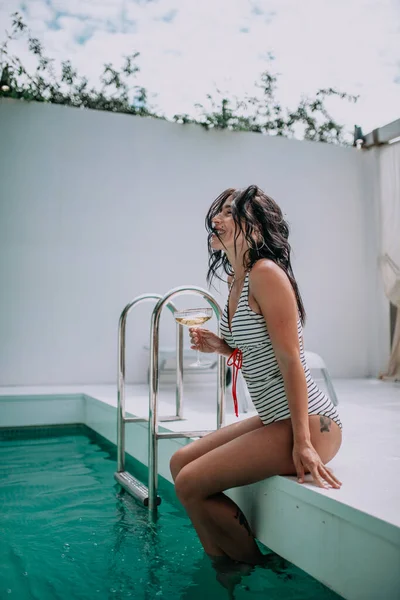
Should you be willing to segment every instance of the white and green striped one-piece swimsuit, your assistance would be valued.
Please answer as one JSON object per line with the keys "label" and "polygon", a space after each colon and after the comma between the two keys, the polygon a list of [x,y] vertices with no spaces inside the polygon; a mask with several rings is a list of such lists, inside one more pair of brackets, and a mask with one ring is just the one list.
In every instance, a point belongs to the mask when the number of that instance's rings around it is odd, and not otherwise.
{"label": "white and green striped one-piece swimsuit", "polygon": [[[290,411],[284,387],[284,381],[276,359],[264,317],[252,311],[248,303],[249,285],[249,271],[246,275],[236,311],[232,318],[231,329],[229,328],[228,311],[229,297],[221,321],[221,333],[229,347],[241,350],[242,366],[242,372],[253,403],[263,423],[267,425],[273,422],[290,418]],[[303,334],[301,321],[299,317],[298,324],[298,332],[300,348],[300,355],[306,378],[308,393],[308,414],[328,417],[342,427],[338,412],[327,395],[321,391],[311,377],[310,371],[306,363],[302,338]]]}

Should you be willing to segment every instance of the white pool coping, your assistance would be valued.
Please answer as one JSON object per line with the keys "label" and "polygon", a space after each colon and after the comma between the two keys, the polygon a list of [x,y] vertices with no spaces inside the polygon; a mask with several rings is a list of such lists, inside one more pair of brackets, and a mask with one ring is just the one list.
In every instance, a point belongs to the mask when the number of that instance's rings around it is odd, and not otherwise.
{"label": "white pool coping", "polygon": [[[394,598],[395,587],[400,591],[400,385],[372,380],[340,380],[334,382],[340,403],[339,409],[344,428],[344,441],[340,452],[330,465],[343,483],[342,489],[325,491],[311,484],[299,485],[294,478],[276,477],[254,485],[232,491],[232,495],[245,510],[260,540],[275,551],[284,556],[345,597],[357,600]],[[71,386],[0,387],[0,401],[6,402],[14,414],[19,411],[18,405],[23,401],[26,418],[33,424],[27,399],[43,402],[44,398],[75,399],[76,403],[59,403],[57,410],[62,422],[84,422],[115,442],[116,389],[114,385],[79,385]],[[213,386],[194,386],[185,388],[185,421],[167,424],[168,429],[175,431],[183,429],[209,429],[215,426],[215,394]],[[147,385],[128,386],[126,406],[131,415],[146,415],[148,403]],[[145,424],[128,450],[145,464],[147,451]],[[174,388],[167,387],[160,392],[159,414],[171,414],[174,401]],[[169,479],[168,457],[180,441],[162,441],[166,450],[160,453],[160,473]],[[226,424],[235,421],[228,392]],[[99,416],[99,401],[103,403],[105,416]],[[13,425],[5,421],[3,411],[0,426]],[[252,413],[239,417],[244,419]]]}

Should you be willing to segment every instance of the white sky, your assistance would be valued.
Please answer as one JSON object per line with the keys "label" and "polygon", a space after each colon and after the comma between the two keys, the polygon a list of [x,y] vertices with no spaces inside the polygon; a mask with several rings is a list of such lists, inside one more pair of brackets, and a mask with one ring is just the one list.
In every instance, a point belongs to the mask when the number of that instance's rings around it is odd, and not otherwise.
{"label": "white sky", "polygon": [[[16,10],[22,11],[29,28],[43,41],[47,54],[59,60],[71,59],[82,75],[87,75],[92,82],[106,61],[120,65],[122,56],[137,51],[141,52],[138,83],[157,95],[155,102],[166,115],[193,111],[193,104],[205,101],[206,93],[213,93],[216,87],[240,96],[252,91],[252,86],[262,71],[269,67],[279,75],[279,98],[285,106],[294,108],[302,94],[312,94],[321,87],[335,87],[361,97],[357,104],[335,101],[329,105],[335,118],[352,130],[354,123],[361,125],[365,133],[400,117],[400,0],[32,0],[0,0],[0,39],[10,22],[9,15]],[[270,51],[276,59],[271,64],[265,59]],[[21,47],[17,52],[23,59],[27,51]]]}

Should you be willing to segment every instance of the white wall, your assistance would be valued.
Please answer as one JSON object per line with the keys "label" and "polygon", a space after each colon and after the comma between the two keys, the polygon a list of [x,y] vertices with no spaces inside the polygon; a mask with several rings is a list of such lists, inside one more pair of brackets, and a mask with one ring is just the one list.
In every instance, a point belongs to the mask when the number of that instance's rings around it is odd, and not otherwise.
{"label": "white wall", "polygon": [[[356,150],[243,133],[207,132],[198,127],[176,125],[162,121],[40,104],[26,104],[9,100],[0,102],[0,295],[0,385],[92,383],[114,382],[116,378],[116,336],[119,314],[125,304],[136,295],[154,291],[163,293],[175,286],[189,284],[204,286],[207,262],[204,216],[213,198],[226,187],[257,183],[280,203],[291,224],[295,271],[309,316],[305,334],[307,347],[322,354],[334,376],[363,376],[375,373],[382,356],[372,357],[371,319],[381,318],[382,308],[371,295],[371,270],[376,269],[373,252],[367,251],[374,233],[367,218],[368,204],[363,190],[372,186],[373,170],[364,168],[364,155]],[[147,341],[150,307],[142,307],[131,317],[128,344],[129,378],[144,381],[147,357],[141,348]],[[165,315],[169,325],[161,341],[171,343],[172,319]]]}

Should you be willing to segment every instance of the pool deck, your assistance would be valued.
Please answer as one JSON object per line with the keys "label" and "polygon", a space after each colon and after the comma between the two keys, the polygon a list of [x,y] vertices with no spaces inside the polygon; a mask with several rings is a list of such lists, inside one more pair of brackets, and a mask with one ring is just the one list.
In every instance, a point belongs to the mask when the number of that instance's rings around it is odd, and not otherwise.
{"label": "pool deck", "polygon": [[[275,551],[299,566],[346,598],[357,600],[400,598],[400,384],[365,380],[335,380],[334,384],[339,400],[339,410],[344,427],[343,447],[330,465],[343,484],[341,490],[323,490],[310,483],[300,485],[291,477],[275,477],[251,486],[234,490],[230,493],[246,512],[260,540]],[[54,408],[60,417],[59,422],[82,421],[115,442],[116,386],[79,385],[75,386],[12,387],[0,388],[0,426],[54,423]],[[205,386],[185,386],[184,421],[164,424],[172,431],[212,429],[215,425],[215,388],[209,384]],[[147,449],[145,424],[127,426],[127,450],[145,463]],[[127,387],[126,407],[129,414],[146,416],[148,404],[148,388],[144,385]],[[162,440],[158,471],[169,479],[168,467],[169,457],[182,440]],[[159,415],[173,413],[174,387],[164,386],[160,392]],[[226,424],[236,421],[232,411],[230,393],[228,389]],[[102,417],[95,411],[101,401],[103,408]],[[75,399],[74,408],[61,400]],[[60,404],[52,403],[50,411],[49,399],[60,399]],[[46,403],[38,411],[35,400]],[[128,428],[136,427],[134,436],[128,435]],[[239,417],[246,418],[256,413],[250,412]],[[49,422],[42,420],[47,410]],[[2,410],[7,403],[7,411]]]}

